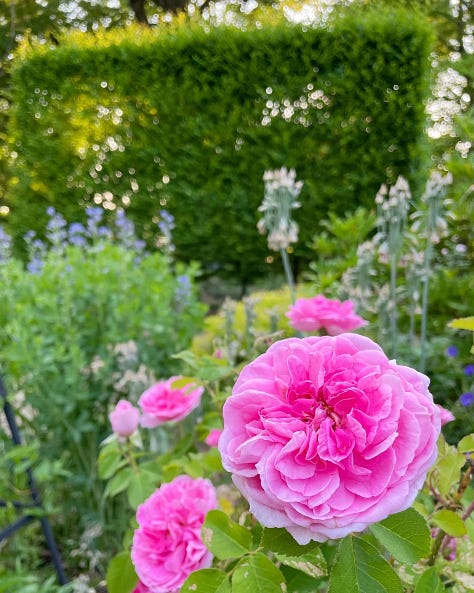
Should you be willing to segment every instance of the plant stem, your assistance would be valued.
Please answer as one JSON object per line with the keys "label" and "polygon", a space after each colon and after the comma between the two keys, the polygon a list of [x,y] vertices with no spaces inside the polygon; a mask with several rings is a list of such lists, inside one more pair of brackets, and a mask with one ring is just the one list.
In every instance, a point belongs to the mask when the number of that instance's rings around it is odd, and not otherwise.
{"label": "plant stem", "polygon": [[390,282],[391,304],[392,308],[390,314],[390,322],[392,346],[392,357],[396,359],[397,351],[397,299],[396,295],[397,273],[397,254],[395,253],[391,255],[390,274]]}
{"label": "plant stem", "polygon": [[291,303],[294,304],[295,302],[295,292],[294,281],[289,259],[286,249],[281,249],[280,251],[284,270],[289,289],[290,293]]}
{"label": "plant stem", "polygon": [[425,262],[423,282],[422,307],[421,326],[421,347],[420,370],[423,374],[425,372],[426,364],[426,353],[427,323],[428,307],[429,285],[430,266],[432,253],[432,245],[429,237],[425,253]]}

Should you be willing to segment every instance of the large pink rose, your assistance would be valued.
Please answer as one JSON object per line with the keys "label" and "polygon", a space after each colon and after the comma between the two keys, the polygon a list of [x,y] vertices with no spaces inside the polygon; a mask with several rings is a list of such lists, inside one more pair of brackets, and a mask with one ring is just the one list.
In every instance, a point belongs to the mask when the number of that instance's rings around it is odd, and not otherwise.
{"label": "large pink rose", "polygon": [[250,510],[265,527],[285,527],[300,544],[344,537],[351,532],[360,532],[371,524],[409,507],[422,487],[428,470],[434,462],[437,454],[436,442],[440,431],[440,414],[428,390],[429,378],[414,370],[389,360],[379,346],[366,337],[350,333],[332,337],[292,338],[275,343],[267,351],[243,369],[223,409],[224,429],[218,444],[225,469],[232,473],[233,480],[250,504]]}
{"label": "large pink rose", "polygon": [[329,299],[320,294],[312,298],[299,298],[289,310],[286,315],[290,319],[290,323],[292,327],[300,331],[307,332],[315,332],[322,328],[326,330],[327,334],[334,335],[354,330],[368,324],[368,322],[354,312],[354,303],[349,300],[341,302],[335,299]]}
{"label": "large pink rose", "polygon": [[217,499],[215,489],[207,479],[193,479],[184,475],[176,478],[171,482],[163,485],[142,504],[138,507],[137,514],[138,529],[134,533],[131,556],[137,574],[141,582],[153,593],[172,593],[178,590],[192,571],[212,566],[212,556],[201,541],[201,528],[208,511],[217,508]]}
{"label": "large pink rose", "polygon": [[140,411],[129,402],[126,400],[120,400],[116,405],[113,411],[109,415],[109,420],[110,420],[113,432],[115,433],[122,439],[131,435],[137,430],[139,423],[140,415]]}
{"label": "large pink rose", "polygon": [[143,414],[141,420],[142,427],[153,428],[164,423],[183,419],[188,415],[200,404],[203,388],[191,383],[178,387],[174,384],[179,384],[183,378],[179,376],[173,376],[167,380],[158,382],[145,391],[141,396],[138,402]]}

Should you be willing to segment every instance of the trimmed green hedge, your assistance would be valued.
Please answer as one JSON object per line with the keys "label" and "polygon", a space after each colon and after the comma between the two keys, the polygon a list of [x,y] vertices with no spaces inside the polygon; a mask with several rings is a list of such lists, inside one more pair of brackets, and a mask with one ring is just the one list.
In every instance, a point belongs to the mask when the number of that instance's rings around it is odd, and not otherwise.
{"label": "trimmed green hedge", "polygon": [[342,213],[361,204],[371,205],[380,184],[403,174],[415,188],[423,168],[422,130],[425,119],[423,101],[427,91],[431,35],[427,24],[402,11],[380,14],[347,15],[337,21],[332,29],[312,29],[281,23],[245,31],[221,27],[206,31],[195,25],[182,25],[159,32],[130,32],[66,37],[58,47],[41,46],[26,50],[13,71],[14,106],[10,129],[12,149],[16,152],[9,195],[11,229],[18,235],[43,224],[45,207],[52,204],[70,220],[78,220],[77,207],[100,199],[105,206],[123,205],[149,241],[157,230],[151,221],[163,207],[174,214],[177,225],[174,235],[177,258],[200,260],[204,270],[234,273],[244,282],[268,269],[266,239],[256,234],[257,210],[263,196],[263,171],[284,166],[293,167],[305,183],[301,196],[302,208],[294,215],[301,227],[301,239],[295,255],[310,256],[305,247],[329,209]]}

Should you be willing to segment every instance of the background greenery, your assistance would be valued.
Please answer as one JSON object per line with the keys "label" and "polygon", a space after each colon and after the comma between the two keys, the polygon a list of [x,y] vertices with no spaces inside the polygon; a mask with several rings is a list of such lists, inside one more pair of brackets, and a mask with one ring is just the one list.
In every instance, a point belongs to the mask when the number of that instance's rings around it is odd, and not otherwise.
{"label": "background greenery", "polygon": [[13,105],[10,130],[13,153],[9,194],[9,225],[16,236],[41,225],[45,206],[53,204],[70,220],[77,218],[78,206],[97,201],[110,210],[121,204],[146,235],[163,205],[176,217],[175,243],[177,259],[201,261],[205,272],[232,272],[244,283],[265,269],[266,243],[254,235],[263,188],[263,171],[284,165],[295,168],[305,183],[301,198],[310,217],[300,214],[301,239],[297,255],[308,255],[305,245],[327,209],[343,212],[357,203],[370,203],[380,184],[403,174],[416,186],[424,174],[422,137],[431,37],[425,23],[404,12],[351,15],[337,21],[333,29],[305,29],[282,22],[247,31],[222,27],[206,32],[201,27],[179,26],[163,33],[136,36],[136,32],[64,38],[59,46],[42,45],[31,50],[26,46],[12,73]]}

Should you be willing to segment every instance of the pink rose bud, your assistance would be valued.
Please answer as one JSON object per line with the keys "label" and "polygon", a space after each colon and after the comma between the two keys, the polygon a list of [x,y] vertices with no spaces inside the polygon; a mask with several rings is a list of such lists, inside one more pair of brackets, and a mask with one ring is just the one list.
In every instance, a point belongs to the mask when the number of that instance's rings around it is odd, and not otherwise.
{"label": "pink rose bud", "polygon": [[299,298],[286,314],[290,320],[290,324],[294,329],[305,332],[316,332],[321,329],[324,329],[328,335],[337,335],[345,332],[352,331],[368,324],[368,322],[354,313],[354,304],[351,300],[343,301],[328,299],[322,295],[318,295],[312,298]]}
{"label": "pink rose bud", "polygon": [[113,432],[121,438],[129,437],[132,434],[137,430],[139,423],[140,415],[140,411],[129,402],[126,400],[120,400],[116,405],[113,411],[109,415],[109,419],[111,423]]}
{"label": "pink rose bud", "polygon": [[219,438],[222,432],[222,430],[216,429],[212,429],[209,433],[205,440],[205,443],[210,447],[217,447]]}

